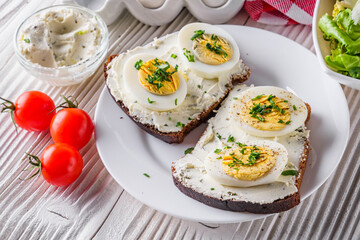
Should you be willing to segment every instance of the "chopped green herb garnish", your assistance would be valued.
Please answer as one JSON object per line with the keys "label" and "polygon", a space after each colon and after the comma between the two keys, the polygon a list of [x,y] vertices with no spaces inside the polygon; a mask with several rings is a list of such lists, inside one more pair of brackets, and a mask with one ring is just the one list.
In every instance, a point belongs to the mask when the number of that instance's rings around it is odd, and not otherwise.
{"label": "chopped green herb garnish", "polygon": [[236,142],[236,144],[240,147],[248,146],[245,144],[243,144],[239,142]]}
{"label": "chopped green herb garnish", "polygon": [[189,147],[191,148],[186,149],[184,153],[186,154],[184,155],[191,153],[194,149],[194,147]]}
{"label": "chopped green herb garnish", "polygon": [[[171,80],[169,79],[174,73],[178,71],[178,65],[175,66],[175,70],[171,72],[167,71],[170,69],[170,65],[166,60],[165,63],[160,63],[157,58],[155,58],[153,63],[152,63],[156,68],[152,75],[148,75],[147,78],[145,78],[146,81],[153,85],[154,85],[159,89],[164,86],[163,82],[165,81],[170,82]],[[138,64],[138,68],[137,68],[137,62],[134,67],[138,69],[139,67],[139,70],[142,64],[142,61]]]}
{"label": "chopped green herb garnish", "polygon": [[234,137],[231,135],[230,134],[227,140],[227,142],[234,142]]}
{"label": "chopped green herb garnish", "polygon": [[[285,110],[280,108],[273,100],[276,96],[271,94],[270,94],[267,99],[270,103],[270,105],[266,105],[266,104],[261,105],[260,103],[254,105],[250,110],[249,114],[251,114],[251,117],[255,118],[262,122],[265,122],[265,118],[261,116],[268,113],[269,113],[273,110],[276,110],[282,114],[285,114]],[[258,96],[252,99],[253,100],[255,100],[260,98],[265,95],[263,93],[262,95],[258,95]]]}
{"label": "chopped green herb garnish", "polygon": [[291,122],[291,120],[290,120],[285,123],[287,125],[289,125]]}
{"label": "chopped green herb garnish", "polygon": [[246,148],[242,148],[240,151],[242,155],[243,154],[244,156],[246,149]]}
{"label": "chopped green herb garnish", "polygon": [[254,118],[255,118],[262,122],[265,122],[265,119],[259,116],[255,116]]}
{"label": "chopped green herb garnish", "polygon": [[194,57],[195,56],[190,54],[191,52],[185,48],[183,48],[184,53],[183,53],[186,58],[187,58],[189,62],[195,62]]}
{"label": "chopped green herb garnish", "polygon": [[275,103],[271,100],[277,96],[270,94],[268,98],[266,99],[271,103]]}
{"label": "chopped green herb garnish", "polygon": [[171,54],[171,57],[174,59],[178,58],[177,57],[177,55],[173,54]]}
{"label": "chopped green herb garnish", "polygon": [[236,97],[233,98],[234,100],[238,100],[238,98]]}
{"label": "chopped green herb garnish", "polygon": [[200,90],[201,86],[201,85],[197,85],[197,86]]}
{"label": "chopped green herb garnish", "polygon": [[278,123],[284,123],[284,121],[283,120],[279,120]]}
{"label": "chopped green herb garnish", "polygon": [[180,122],[177,122],[176,125],[176,127],[184,127],[186,125]]}
{"label": "chopped green herb garnish", "polygon": [[[251,152],[248,158],[248,162],[246,163],[242,162],[239,158],[238,160],[235,156],[232,156],[233,162],[228,164],[229,167],[233,167],[237,164],[240,164],[242,166],[250,166],[254,165],[259,158],[261,153],[259,152],[255,152],[255,150],[253,149],[251,149]],[[246,148],[244,148],[240,151],[244,156]]]}
{"label": "chopped green herb garnish", "polygon": [[232,147],[228,146],[225,146],[224,149],[230,149]]}
{"label": "chopped green herb garnish", "polygon": [[177,101],[178,99],[176,97],[175,102],[175,106],[177,106]]}
{"label": "chopped green herb garnish", "polygon": [[222,48],[221,45],[217,45],[217,40],[218,40],[216,35],[212,35],[211,39],[215,41],[214,42],[213,46],[209,43],[206,44],[206,48],[209,50],[214,52],[219,55],[224,55],[225,59],[228,55]]}
{"label": "chopped green herb garnish", "polygon": [[259,99],[263,96],[265,95],[263,94],[257,96],[255,96],[257,97],[250,99],[254,101],[255,100]]}
{"label": "chopped green herb garnish", "polygon": [[222,157],[220,156],[216,159],[222,159]]}
{"label": "chopped green herb garnish", "polygon": [[284,170],[281,174],[281,175],[286,176],[296,176],[298,172],[297,170]]}
{"label": "chopped green herb garnish", "polygon": [[148,103],[152,104],[153,103],[156,101],[153,101],[148,98],[147,99]]}
{"label": "chopped green herb garnish", "polygon": [[141,66],[143,65],[143,61],[141,59],[136,62],[134,67],[138,70],[140,70]]}
{"label": "chopped green herb garnish", "polygon": [[216,133],[217,138],[221,140],[222,137],[221,136],[219,133]]}
{"label": "chopped green herb garnish", "polygon": [[237,193],[232,193],[232,196],[237,196]]}
{"label": "chopped green herb garnish", "polygon": [[249,164],[254,165],[256,160],[258,160],[260,157],[260,152],[256,152],[252,149],[251,148],[251,152],[248,158],[249,160]]}
{"label": "chopped green herb garnish", "polygon": [[284,100],[285,103],[288,103],[288,100]]}
{"label": "chopped green herb garnish", "polygon": [[188,117],[188,120],[191,120],[189,121],[194,120],[190,117]]}
{"label": "chopped green herb garnish", "polygon": [[297,111],[297,107],[295,105],[291,106],[293,107],[294,111]]}
{"label": "chopped green herb garnish", "polygon": [[216,189],[214,188],[209,189],[212,191]]}
{"label": "chopped green herb garnish", "polygon": [[143,173],[143,175],[149,178],[150,178],[150,175],[146,174],[148,173]]}
{"label": "chopped green herb garnish", "polygon": [[217,149],[213,152],[215,153],[219,153],[223,150],[220,149]]}
{"label": "chopped green herb garnish", "polygon": [[250,110],[249,115],[250,113],[252,117],[257,119],[262,122],[263,122],[266,120],[262,117],[257,115],[263,115],[271,112],[271,106],[263,105],[259,104],[255,104]]}
{"label": "chopped green herb garnish", "polygon": [[195,34],[189,39],[192,40],[193,40],[203,35],[205,31],[206,30],[198,30],[194,31]]}
{"label": "chopped green herb garnish", "polygon": [[27,43],[30,43],[30,39],[27,38],[23,40]]}
{"label": "chopped green herb garnish", "polygon": [[170,122],[172,119],[170,116],[169,118]]}

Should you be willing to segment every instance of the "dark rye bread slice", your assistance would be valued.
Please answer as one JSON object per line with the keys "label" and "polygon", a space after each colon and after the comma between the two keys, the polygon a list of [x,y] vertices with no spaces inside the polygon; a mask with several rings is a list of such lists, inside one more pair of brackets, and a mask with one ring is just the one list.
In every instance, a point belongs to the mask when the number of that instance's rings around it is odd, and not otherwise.
{"label": "dark rye bread slice", "polygon": [[[288,210],[294,207],[300,203],[300,189],[302,181],[305,171],[310,149],[308,138],[304,144],[304,149],[301,158],[300,164],[298,167],[299,170],[297,175],[295,184],[298,190],[297,192],[283,199],[277,200],[271,203],[264,204],[254,203],[243,201],[239,201],[225,200],[208,196],[198,192],[190,187],[186,186],[174,176],[176,170],[172,164],[173,179],[174,183],[179,190],[186,195],[192,198],[209,206],[225,210],[237,212],[248,212],[252,213],[265,214],[276,213]],[[309,104],[305,103],[308,111],[308,115],[305,123],[307,123],[310,118],[311,112],[311,108]]]}
{"label": "dark rye bread slice", "polygon": [[[227,96],[230,91],[234,85],[241,83],[245,81],[249,78],[250,74],[250,70],[246,65],[246,69],[247,75],[235,74],[231,75],[231,81],[227,90],[223,96],[219,100],[209,107],[206,111],[199,113],[199,116],[195,119],[186,124],[180,131],[174,132],[162,132],[158,130],[155,126],[141,123],[137,117],[131,115],[127,106],[121,101],[116,99],[111,93],[110,89],[108,88],[109,92],[112,97],[123,111],[142,129],[154,136],[168,143],[179,143],[183,142],[185,136],[191,131],[209,118],[213,112],[215,110],[219,107],[221,103]],[[108,57],[107,61],[104,65],[104,69],[105,83],[106,83],[107,77],[108,64],[119,55],[112,55]],[[107,87],[109,86],[106,84]]]}

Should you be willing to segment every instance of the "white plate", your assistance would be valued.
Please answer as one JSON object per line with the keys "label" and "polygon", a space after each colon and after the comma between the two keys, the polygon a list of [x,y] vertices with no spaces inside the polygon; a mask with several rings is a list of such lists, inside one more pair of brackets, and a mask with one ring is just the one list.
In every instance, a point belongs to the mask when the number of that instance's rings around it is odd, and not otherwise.
{"label": "white plate", "polygon": [[[311,105],[312,113],[308,126],[311,131],[310,141],[312,148],[306,171],[301,188],[302,201],[320,187],[335,169],[340,161],[348,139],[349,131],[349,113],[347,103],[340,85],[321,71],[315,55],[300,45],[282,36],[259,29],[239,26],[224,25],[220,27],[228,31],[235,39],[240,49],[241,56],[251,69],[251,77],[247,84],[264,85],[272,85],[293,90],[298,96]],[[105,87],[98,101],[95,115],[96,131],[96,143],[101,158],[108,171],[123,188],[133,196],[145,204],[164,213],[177,217],[195,221],[218,223],[225,223],[246,221],[268,216],[256,214],[231,212],[210,207],[188,197],[181,193],[173,184],[170,166],[171,162],[182,156],[187,148],[195,145],[205,127],[204,123],[185,138],[185,142],[181,144],[167,144],[143,131],[119,108],[111,97]],[[144,173],[150,174],[150,178],[144,177]]]}

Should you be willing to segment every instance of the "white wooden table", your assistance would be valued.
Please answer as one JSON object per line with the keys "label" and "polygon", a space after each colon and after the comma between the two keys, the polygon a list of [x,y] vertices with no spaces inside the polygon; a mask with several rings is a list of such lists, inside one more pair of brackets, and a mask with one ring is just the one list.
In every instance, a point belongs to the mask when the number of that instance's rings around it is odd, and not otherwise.
{"label": "white wooden table", "polygon": [[[119,185],[114,181],[104,167],[97,152],[94,139],[81,151],[84,161],[83,173],[75,183],[67,187],[53,187],[40,178],[28,181],[20,181],[31,174],[23,171],[27,163],[21,160],[26,152],[39,153],[52,141],[48,132],[31,133],[21,130],[17,135],[8,115],[2,114],[0,118],[0,239],[138,239],[291,239],[360,239],[359,171],[360,141],[359,131],[360,127],[360,95],[358,91],[345,87],[344,89],[349,105],[351,117],[351,130],[349,143],[338,169],[319,190],[292,210],[250,222],[231,224],[214,224],[208,225],[196,222],[186,221],[163,214],[146,206],[131,196]],[[74,96],[80,101],[80,106],[93,117],[98,97],[104,86],[102,67],[87,81],[79,85],[70,87],[52,87],[28,75],[16,61],[13,48],[13,36],[16,26],[27,16],[36,10],[55,3],[55,1],[17,0],[8,1],[2,0],[0,4],[0,96],[14,100],[23,92],[29,90],[40,90],[50,95],[59,104],[61,94]],[[157,37],[176,31],[187,23],[196,21],[185,8],[172,23],[159,27],[150,27],[139,22],[127,12],[123,13],[115,23],[109,26],[110,36],[110,44],[109,55],[122,52],[135,46],[142,45]],[[310,26],[295,25],[291,26],[271,26],[255,23],[243,10],[228,23],[262,28],[283,35],[299,43],[314,52]]]}

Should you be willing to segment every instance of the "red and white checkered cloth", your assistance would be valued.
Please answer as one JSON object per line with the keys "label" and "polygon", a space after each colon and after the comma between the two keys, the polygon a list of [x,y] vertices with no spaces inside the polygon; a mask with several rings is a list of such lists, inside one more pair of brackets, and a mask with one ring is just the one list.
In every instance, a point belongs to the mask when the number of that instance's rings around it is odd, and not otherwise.
{"label": "red and white checkered cloth", "polygon": [[244,7],[247,12],[252,19],[258,22],[269,24],[280,25],[301,24],[310,25],[312,22],[312,18],[316,0],[246,0]]}

